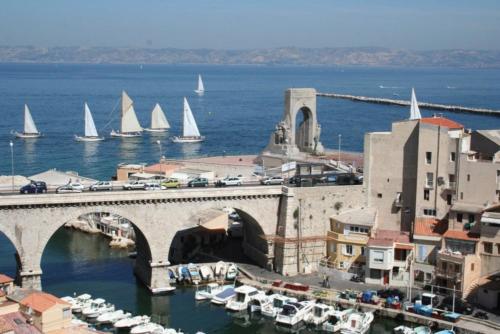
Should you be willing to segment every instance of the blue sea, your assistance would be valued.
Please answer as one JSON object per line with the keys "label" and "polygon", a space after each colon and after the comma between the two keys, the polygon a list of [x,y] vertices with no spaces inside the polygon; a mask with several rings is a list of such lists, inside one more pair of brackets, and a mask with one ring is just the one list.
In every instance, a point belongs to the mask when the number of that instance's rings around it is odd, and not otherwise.
{"label": "blue sea", "polygon": [[[33,141],[14,140],[15,173],[30,175],[52,168],[77,171],[83,175],[103,179],[113,176],[116,166],[120,162],[150,163],[158,160],[160,153],[156,141],[161,139],[166,157],[186,157],[228,154],[257,154],[264,148],[275,125],[281,118],[283,112],[284,90],[290,87],[314,87],[319,91],[405,99],[409,98],[411,87],[415,87],[419,101],[500,109],[500,70],[431,69],[243,66],[65,65],[22,65],[0,65],[0,157],[0,174],[10,175],[10,130],[23,128],[23,103],[29,104],[33,117],[44,137]],[[51,239],[44,252],[42,263],[44,289],[59,296],[87,292],[115,303],[117,307],[137,313],[153,315],[153,320],[193,333],[199,330],[209,333],[276,333],[273,323],[258,317],[238,319],[207,303],[194,303],[194,289],[178,289],[172,296],[151,296],[132,274],[133,260],[129,259],[126,251],[111,250],[104,238],[61,228]],[[322,141],[326,147],[337,148],[338,133],[342,135],[342,149],[362,152],[364,132],[389,130],[393,121],[405,119],[409,114],[407,108],[357,103],[318,97],[318,118],[322,126]],[[170,133],[162,136],[146,136],[131,140],[109,139],[99,143],[78,143],[72,137],[83,132],[83,102],[88,102],[99,130],[105,135],[119,126],[119,98],[122,90],[126,90],[135,102],[135,109],[142,125],[148,126],[151,109],[157,101],[161,104],[172,126]],[[208,139],[200,145],[185,145],[169,143],[168,136],[180,133],[183,96],[188,98],[202,133]],[[480,115],[448,113],[445,115],[473,129],[500,128],[500,118]],[[15,276],[16,265],[13,245],[0,232],[0,271]],[[397,323],[377,318],[370,333],[390,333]],[[203,75],[207,92],[201,98],[194,94],[198,72]],[[431,111],[421,110],[425,117],[432,115]],[[300,333],[313,333],[308,329]]]}

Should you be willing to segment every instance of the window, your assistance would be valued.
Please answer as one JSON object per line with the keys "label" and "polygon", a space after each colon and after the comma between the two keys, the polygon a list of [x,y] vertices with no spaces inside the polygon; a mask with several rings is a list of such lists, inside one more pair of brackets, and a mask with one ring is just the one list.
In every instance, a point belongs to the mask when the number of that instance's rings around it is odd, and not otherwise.
{"label": "window", "polygon": [[426,176],[426,187],[431,188],[433,187],[433,173],[427,173]]}
{"label": "window", "polygon": [[497,254],[499,254],[500,256],[500,243],[498,243],[496,244],[497,248]]}
{"label": "window", "polygon": [[365,247],[362,246],[360,249],[361,251],[361,256],[364,256],[365,254]]}
{"label": "window", "polygon": [[475,215],[473,214],[468,214],[468,222],[471,224],[475,222]]}
{"label": "window", "polygon": [[431,164],[432,160],[432,152],[426,152],[425,156],[426,162],[426,164]]}
{"label": "window", "polygon": [[430,196],[430,194],[429,189],[424,189],[424,200],[428,201]]}
{"label": "window", "polygon": [[460,199],[463,200],[463,192],[461,192],[460,195]]}
{"label": "window", "polygon": [[384,252],[382,251],[376,251],[372,250],[371,253],[371,254],[373,258],[373,262],[379,263],[383,263],[384,261]]}
{"label": "window", "polygon": [[336,251],[336,243],[332,243],[334,242],[330,243],[330,251],[331,253],[335,253]]}
{"label": "window", "polygon": [[375,279],[381,279],[382,275],[381,274],[381,270],[375,269],[370,269],[370,278]]}
{"label": "window", "polygon": [[446,271],[447,267],[447,262],[442,262],[441,264],[442,270]]}
{"label": "window", "polygon": [[454,269],[455,273],[460,273],[461,269],[460,271],[461,267],[460,264],[455,263],[454,265]]}
{"label": "window", "polygon": [[483,243],[484,251],[485,253],[492,254],[493,252],[493,244],[490,242],[485,242]]}
{"label": "window", "polygon": [[382,193],[378,193],[377,196],[378,198],[382,198]]}
{"label": "window", "polygon": [[353,249],[352,245],[346,245],[346,253],[349,255],[353,255]]}
{"label": "window", "polygon": [[436,210],[434,209],[423,209],[423,214],[427,216],[436,216]]}
{"label": "window", "polygon": [[471,263],[471,271],[474,271],[475,264],[473,263]]}
{"label": "window", "polygon": [[457,213],[456,216],[456,221],[460,223],[462,223],[463,219],[463,214],[461,213]]}
{"label": "window", "polygon": [[470,174],[467,174],[467,181],[470,181]]}
{"label": "window", "polygon": [[425,261],[426,253],[426,246],[424,245],[418,245],[418,248],[417,259],[419,262],[423,262]]}
{"label": "window", "polygon": [[451,152],[450,155],[450,160],[451,162],[455,162],[456,158],[456,154],[455,152]]}
{"label": "window", "polygon": [[447,194],[446,201],[447,201],[447,205],[452,205],[452,196],[451,194]]}

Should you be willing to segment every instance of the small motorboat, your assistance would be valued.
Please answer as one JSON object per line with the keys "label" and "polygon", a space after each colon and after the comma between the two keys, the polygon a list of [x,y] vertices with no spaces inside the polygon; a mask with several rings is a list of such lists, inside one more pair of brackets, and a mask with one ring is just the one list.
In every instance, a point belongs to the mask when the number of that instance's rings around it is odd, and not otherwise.
{"label": "small motorboat", "polygon": [[244,285],[234,289],[236,296],[227,302],[226,307],[227,310],[237,312],[246,310],[251,300],[255,299],[259,295],[265,295],[263,291],[258,290],[251,286]]}
{"label": "small motorboat", "polygon": [[309,301],[301,301],[303,302],[288,303],[284,305],[282,311],[277,315],[276,320],[276,324],[289,327],[294,327],[304,320],[305,317],[311,312],[315,302]]}
{"label": "small motorboat", "polygon": [[214,297],[221,292],[225,290],[234,287],[231,285],[222,285],[222,286],[216,283],[210,283],[205,286],[200,287],[196,290],[195,295],[195,300],[199,301],[212,299]]}
{"label": "small motorboat", "polygon": [[191,276],[190,276],[188,267],[184,266],[179,266],[178,269],[178,280],[184,282],[190,282],[191,280]]}
{"label": "small motorboat", "polygon": [[87,323],[84,321],[77,318],[72,318],[71,323],[71,325],[81,327],[88,327],[88,323]]}
{"label": "small motorboat", "polygon": [[236,295],[235,288],[231,287],[217,294],[211,299],[211,303],[218,305],[224,305]]}
{"label": "small motorboat", "polygon": [[200,275],[202,280],[207,281],[211,281],[214,277],[213,273],[210,267],[208,266],[202,265],[199,270]]}
{"label": "small motorboat", "polygon": [[454,334],[456,333],[452,330],[443,330],[439,331],[434,333],[435,334]]}
{"label": "small motorboat", "polygon": [[333,333],[340,331],[342,327],[347,323],[348,317],[350,313],[354,312],[354,310],[352,309],[345,309],[347,310],[340,311],[336,311],[330,312],[327,319],[322,325],[322,329],[324,332]]}
{"label": "small motorboat", "polygon": [[287,303],[297,302],[297,299],[293,297],[286,296],[279,294],[274,294],[268,297],[271,299],[271,303],[262,306],[261,311],[262,315],[267,317],[274,318],[276,317],[278,313],[280,313],[284,305]]}
{"label": "small motorboat", "polygon": [[314,326],[318,326],[322,324],[328,319],[329,315],[334,309],[333,307],[322,303],[315,303],[312,312],[307,315],[304,319],[306,323]]}
{"label": "small motorboat", "polygon": [[104,313],[98,316],[96,320],[99,323],[114,323],[121,319],[130,318],[132,314],[127,312],[127,313],[122,310],[116,310],[118,311],[113,311]]}
{"label": "small motorboat", "polygon": [[90,319],[95,318],[104,313],[114,311],[115,309],[114,305],[107,303],[104,299],[100,298],[98,298],[91,302],[90,306],[87,307],[82,310],[82,315],[85,317]]}
{"label": "small motorboat", "polygon": [[238,270],[237,266],[233,263],[232,263],[227,266],[226,276],[226,280],[232,280],[236,279],[236,278],[238,274]]}
{"label": "small motorboat", "polygon": [[197,285],[201,282],[201,277],[199,273],[199,268],[194,264],[190,263],[187,267],[189,272],[190,280],[191,278],[191,283]]}
{"label": "small motorboat", "polygon": [[431,330],[429,327],[425,326],[421,326],[413,328],[407,326],[401,325],[402,326],[395,327],[393,331],[396,334],[431,334]]}
{"label": "small motorboat", "polygon": [[166,269],[168,270],[169,277],[171,285],[172,283],[176,283],[178,279],[178,276],[176,272],[171,268]]}
{"label": "small motorboat", "polygon": [[251,313],[260,313],[263,307],[269,304],[272,304],[272,297],[268,296],[263,293],[255,295],[249,302],[248,305],[248,311]]}
{"label": "small motorboat", "polygon": [[145,315],[141,316],[137,316],[129,318],[122,319],[115,322],[113,326],[116,328],[129,328],[137,326],[143,324],[147,323],[151,320],[149,316],[143,316]]}
{"label": "small motorboat", "polygon": [[373,323],[374,317],[373,312],[356,312],[349,313],[346,323],[342,326],[341,331],[342,334],[364,334],[368,332],[370,328],[372,321]]}
{"label": "small motorboat", "polygon": [[92,302],[91,295],[86,293],[80,295],[75,298],[74,297],[74,302],[72,305],[71,309],[73,313],[81,313],[83,309],[84,308],[89,307]]}
{"label": "small motorboat", "polygon": [[164,329],[161,325],[152,322],[148,322],[143,324],[132,327],[130,331],[130,334],[147,334],[152,333],[150,334],[157,333],[163,333]]}
{"label": "small motorboat", "polygon": [[216,263],[216,264],[214,272],[216,278],[225,278],[227,269],[227,265],[225,262],[221,261],[220,261]]}

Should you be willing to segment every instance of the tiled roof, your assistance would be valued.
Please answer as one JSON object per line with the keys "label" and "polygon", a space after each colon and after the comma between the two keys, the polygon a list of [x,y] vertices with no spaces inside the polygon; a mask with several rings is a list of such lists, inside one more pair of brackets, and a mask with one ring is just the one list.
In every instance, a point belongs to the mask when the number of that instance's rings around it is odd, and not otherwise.
{"label": "tiled roof", "polygon": [[10,323],[7,320],[0,317],[0,334],[6,333],[14,331],[14,329]]}
{"label": "tiled roof", "polygon": [[374,236],[368,240],[368,246],[372,246],[391,247],[396,243],[410,243],[409,233],[400,231],[386,230],[377,230]]}
{"label": "tiled roof", "polygon": [[28,295],[28,296],[21,300],[20,304],[26,307],[29,307],[36,311],[41,313],[45,311],[58,304],[62,304],[69,305],[68,303],[50,294],[42,292],[35,292]]}
{"label": "tiled roof", "polygon": [[9,313],[2,316],[0,318],[3,318],[9,325],[13,327],[15,334],[39,334],[43,333],[34,326],[28,323],[22,313],[18,312],[12,312],[14,313]]}
{"label": "tiled roof", "polygon": [[414,235],[423,236],[441,237],[445,233],[447,229],[448,225],[446,221],[440,221],[436,219],[432,218],[422,217],[417,217],[415,223],[414,231]]}
{"label": "tiled roof", "polygon": [[453,230],[448,230],[444,235],[445,238],[465,240],[477,241],[480,237],[476,234],[471,233],[467,231]]}
{"label": "tiled roof", "polygon": [[420,122],[427,124],[430,124],[438,126],[446,127],[450,129],[462,129],[465,127],[461,124],[444,117],[428,117],[426,118],[422,118],[421,117]]}
{"label": "tiled roof", "polygon": [[0,274],[0,284],[4,284],[13,282],[14,280],[14,279],[6,275],[2,274]]}

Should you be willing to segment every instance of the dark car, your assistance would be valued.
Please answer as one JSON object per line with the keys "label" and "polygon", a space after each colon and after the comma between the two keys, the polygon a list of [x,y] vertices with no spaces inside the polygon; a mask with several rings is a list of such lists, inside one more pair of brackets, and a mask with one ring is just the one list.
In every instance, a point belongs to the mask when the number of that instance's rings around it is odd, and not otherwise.
{"label": "dark car", "polygon": [[392,288],[394,289],[382,289],[377,291],[377,295],[382,298],[394,297],[398,297],[400,301],[404,299],[405,297],[405,293],[402,291],[398,289]]}
{"label": "dark car", "polygon": [[20,193],[24,194],[35,193],[46,193],[47,191],[47,187],[45,182],[39,181],[31,181],[30,183],[20,188]]}
{"label": "dark car", "polygon": [[[455,298],[455,305],[454,312],[469,315],[473,313],[474,309],[472,305],[465,301],[458,298]],[[449,311],[453,310],[453,298],[452,296],[448,296],[444,298],[439,306],[439,309],[443,309],[444,310]]]}
{"label": "dark car", "polygon": [[187,187],[208,187],[208,179],[204,178],[196,178],[194,179],[189,181],[187,185],[189,186]]}

